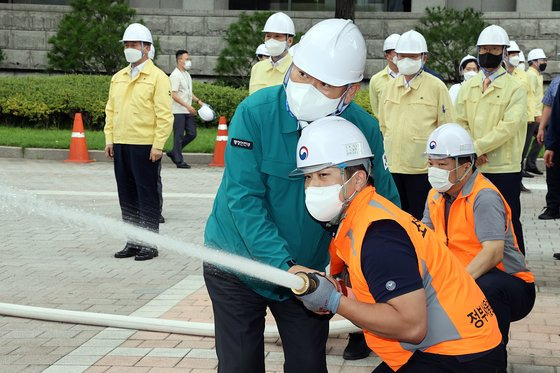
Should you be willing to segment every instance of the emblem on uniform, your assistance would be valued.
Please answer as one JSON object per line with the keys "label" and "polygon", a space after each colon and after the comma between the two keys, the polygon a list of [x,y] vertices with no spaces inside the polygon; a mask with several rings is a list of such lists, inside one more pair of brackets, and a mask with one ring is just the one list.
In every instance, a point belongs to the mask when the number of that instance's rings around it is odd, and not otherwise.
{"label": "emblem on uniform", "polygon": [[306,146],[302,146],[299,150],[299,157],[301,161],[305,160],[308,156],[308,148]]}
{"label": "emblem on uniform", "polygon": [[391,280],[389,281],[387,281],[385,286],[388,291],[392,291],[395,290],[396,286],[396,282]]}

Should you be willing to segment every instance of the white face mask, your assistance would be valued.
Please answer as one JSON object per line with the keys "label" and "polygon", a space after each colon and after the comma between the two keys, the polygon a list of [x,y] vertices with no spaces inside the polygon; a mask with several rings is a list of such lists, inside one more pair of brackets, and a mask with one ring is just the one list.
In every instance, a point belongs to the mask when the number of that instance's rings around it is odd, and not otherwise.
{"label": "white face mask", "polygon": [[508,57],[509,63],[510,65],[515,67],[519,66],[520,62],[520,58],[518,54],[517,56]]}
{"label": "white face mask", "polygon": [[345,205],[349,203],[357,193],[356,189],[351,196],[345,197],[345,201],[340,201],[340,192],[344,186],[353,178],[356,173],[355,173],[343,184],[337,184],[325,187],[306,187],[305,192],[306,197],[305,201],[308,211],[312,217],[321,222],[331,222],[340,215]]}
{"label": "white face mask", "polygon": [[188,70],[192,67],[192,63],[191,60],[187,60],[186,62],[185,60],[184,67],[187,71]]}
{"label": "white face mask", "polygon": [[139,50],[134,48],[125,48],[124,51],[125,57],[127,62],[132,63],[138,62],[142,57],[142,51]]}
{"label": "white face mask", "polygon": [[517,67],[518,68],[524,71],[525,71],[526,68],[525,63],[520,62]]}
{"label": "white face mask", "polygon": [[450,170],[445,170],[440,168],[434,167],[428,167],[428,178],[429,182],[433,188],[442,193],[448,191],[453,185],[449,180]]}
{"label": "white face mask", "polygon": [[472,71],[465,71],[463,75],[465,81],[466,81],[475,76],[479,73],[478,72]]}
{"label": "white face mask", "polygon": [[396,66],[398,61],[396,54],[394,57],[393,55],[392,61]]}
{"label": "white face mask", "polygon": [[268,52],[269,52],[271,56],[275,57],[281,55],[287,48],[287,42],[285,41],[279,41],[275,39],[269,39],[264,43]]}
{"label": "white face mask", "polygon": [[397,61],[397,66],[401,75],[414,75],[419,72],[422,67],[422,58],[416,60],[409,58],[404,58]]}
{"label": "white face mask", "polygon": [[294,82],[288,79],[286,90],[287,99],[290,111],[299,121],[305,121],[310,122],[327,116],[336,112],[344,95],[340,98],[330,99],[318,90],[311,84],[300,83]]}

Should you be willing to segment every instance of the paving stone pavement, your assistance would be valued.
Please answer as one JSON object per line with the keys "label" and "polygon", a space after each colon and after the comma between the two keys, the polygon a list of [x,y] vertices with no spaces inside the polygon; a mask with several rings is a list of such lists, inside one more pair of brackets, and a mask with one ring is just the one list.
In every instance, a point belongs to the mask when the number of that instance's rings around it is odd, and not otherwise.
{"label": "paving stone pavement", "polygon": [[[8,210],[0,206],[0,239],[2,243],[0,258],[0,302],[73,310],[195,321],[212,321],[211,308],[201,276],[201,261],[163,250],[157,259],[146,262],[113,259],[112,254],[124,244],[91,228],[80,229],[43,218],[32,211]],[[0,316],[0,372],[214,372],[217,366],[213,338],[78,325]],[[523,181],[533,192],[522,195],[522,218],[530,267],[536,275],[538,291],[535,308],[527,318],[512,325],[509,347],[509,372],[560,373],[560,262],[552,259],[553,252],[560,251],[560,221],[540,221],[536,218],[544,204],[545,185],[543,176]],[[111,163],[69,164],[60,162],[0,158],[0,186],[11,186],[20,191],[30,190],[40,198],[70,207],[117,219],[120,215]],[[164,188],[164,215],[167,222],[161,226],[161,233],[187,242],[202,243],[204,225],[222,174],[222,168],[195,167],[189,170],[177,169],[165,164],[162,173]],[[380,362],[377,357],[351,362],[340,358],[346,343],[346,335],[329,338],[327,359],[330,372],[369,372]],[[282,371],[283,356],[280,340],[268,338],[266,345],[267,372]]]}

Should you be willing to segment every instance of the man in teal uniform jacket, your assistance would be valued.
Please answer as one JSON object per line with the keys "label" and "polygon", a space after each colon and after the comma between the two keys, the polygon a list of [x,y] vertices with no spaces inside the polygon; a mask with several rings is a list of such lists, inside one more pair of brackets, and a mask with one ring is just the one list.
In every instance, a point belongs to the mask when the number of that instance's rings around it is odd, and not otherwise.
{"label": "man in teal uniform jacket", "polygon": [[[206,226],[205,241],[208,246],[253,259],[293,273],[305,267],[323,271],[329,262],[328,248],[331,237],[308,213],[305,206],[304,179],[289,177],[296,166],[294,156],[301,128],[309,122],[331,114],[339,115],[356,124],[366,136],[374,153],[374,178],[378,193],[399,204],[398,193],[386,165],[382,138],[377,121],[352,100],[363,77],[366,52],[365,42],[358,28],[349,20],[331,19],[319,23],[309,30],[294,52],[294,64],[287,74],[284,84],[262,89],[245,99],[238,107],[229,127],[229,143],[226,150],[224,175]],[[209,294],[213,304],[219,372],[264,372],[264,317],[268,306],[275,317],[283,344],[286,372],[326,372],[326,342],[328,335],[328,316],[320,316],[309,312],[285,289],[260,280],[237,275],[205,263],[204,275]]]}

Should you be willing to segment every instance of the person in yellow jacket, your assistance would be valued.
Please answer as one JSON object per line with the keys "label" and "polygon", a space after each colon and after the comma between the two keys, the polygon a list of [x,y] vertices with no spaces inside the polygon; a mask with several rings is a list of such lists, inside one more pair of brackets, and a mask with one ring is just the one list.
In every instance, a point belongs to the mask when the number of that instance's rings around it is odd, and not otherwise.
{"label": "person in yellow jacket", "polygon": [[[525,162],[524,167],[524,171],[540,175],[544,174],[536,167],[536,160],[542,148],[542,144],[537,140],[538,128],[541,123],[544,105],[543,104],[544,93],[542,72],[546,71],[547,63],[547,58],[543,50],[539,48],[530,51],[528,55],[529,65],[527,72],[531,86],[535,90],[534,101],[535,120],[528,129],[526,141],[523,156]],[[536,141],[531,142],[534,136]]]}
{"label": "person in yellow jacket", "polygon": [[285,75],[292,62],[292,56],[289,52],[289,48],[292,46],[295,34],[295,27],[291,18],[282,12],[278,12],[271,15],[268,19],[262,31],[264,34],[264,44],[270,56],[271,57],[258,62],[252,67],[249,85],[249,94],[252,94],[260,89],[271,86],[282,84]]}
{"label": "person in yellow jacket", "polygon": [[384,69],[373,75],[369,84],[369,97],[373,115],[377,118],[379,117],[379,105],[382,93],[388,82],[389,82],[398,76],[398,68],[396,64],[397,60],[396,52],[395,51],[396,45],[400,36],[399,34],[390,34],[385,40],[383,46],[383,50],[387,65]]}
{"label": "person in yellow jacket", "polygon": [[427,142],[426,151],[430,165],[428,175],[432,188],[427,199],[422,222],[432,229],[440,239],[461,262],[486,296],[496,315],[505,345],[508,341],[509,327],[511,322],[520,320],[529,314],[535,302],[535,292],[534,277],[527,267],[524,255],[519,250],[514,233],[510,208],[496,187],[476,169],[474,147],[472,140],[468,132],[458,124],[450,123],[439,127],[430,136]]}
{"label": "person in yellow jacket", "polygon": [[383,361],[373,372],[473,372],[482,373],[505,372],[504,350],[495,314],[484,295],[473,279],[432,230],[376,192],[372,175],[371,151],[363,134],[350,122],[338,117],[326,117],[312,123],[304,129],[298,142],[297,173],[305,174],[305,203],[310,214],[319,221],[326,222],[339,221],[333,241],[337,255],[348,265],[351,287],[345,291],[333,280],[320,273],[305,270],[299,275],[312,279],[317,286],[314,291],[294,291],[309,310],[319,313],[338,313],[363,329],[369,346]]}
{"label": "person in yellow jacket", "polygon": [[[172,129],[173,123],[173,115],[171,109],[171,88],[168,76],[153,64],[149,54],[152,38],[150,31],[141,24],[133,23],[125,30],[123,38],[125,58],[131,64],[117,73],[112,77],[106,109],[106,123],[104,129],[106,143],[105,152],[106,156],[113,159],[119,199],[123,220],[127,222],[155,232],[159,230],[160,203],[157,185],[158,171],[164,145]],[[129,241],[123,249],[115,254],[116,259],[135,256],[135,260],[148,260],[158,256],[157,248]]]}
{"label": "person in yellow jacket", "polygon": [[387,156],[388,166],[400,194],[402,208],[418,219],[422,217],[425,199],[430,188],[427,177],[427,162],[423,154],[426,140],[429,134],[439,125],[453,120],[453,106],[447,88],[444,83],[430,74],[423,71],[423,65],[426,59],[427,45],[423,36],[418,32],[411,30],[401,35],[396,46],[397,62],[400,76],[389,82],[383,92],[379,108],[379,116],[380,128],[384,136],[384,143]]}
{"label": "person in yellow jacket", "polygon": [[473,138],[475,151],[477,158],[476,166],[499,190],[512,210],[512,219],[515,233],[520,250],[525,254],[522,226],[520,220],[521,155],[525,138],[527,118],[527,94],[522,85],[501,66],[509,45],[509,38],[504,29],[496,25],[490,25],[481,32],[478,39],[478,59],[481,71],[478,75],[468,80],[460,90],[455,107],[456,113],[456,122],[468,130]]}

